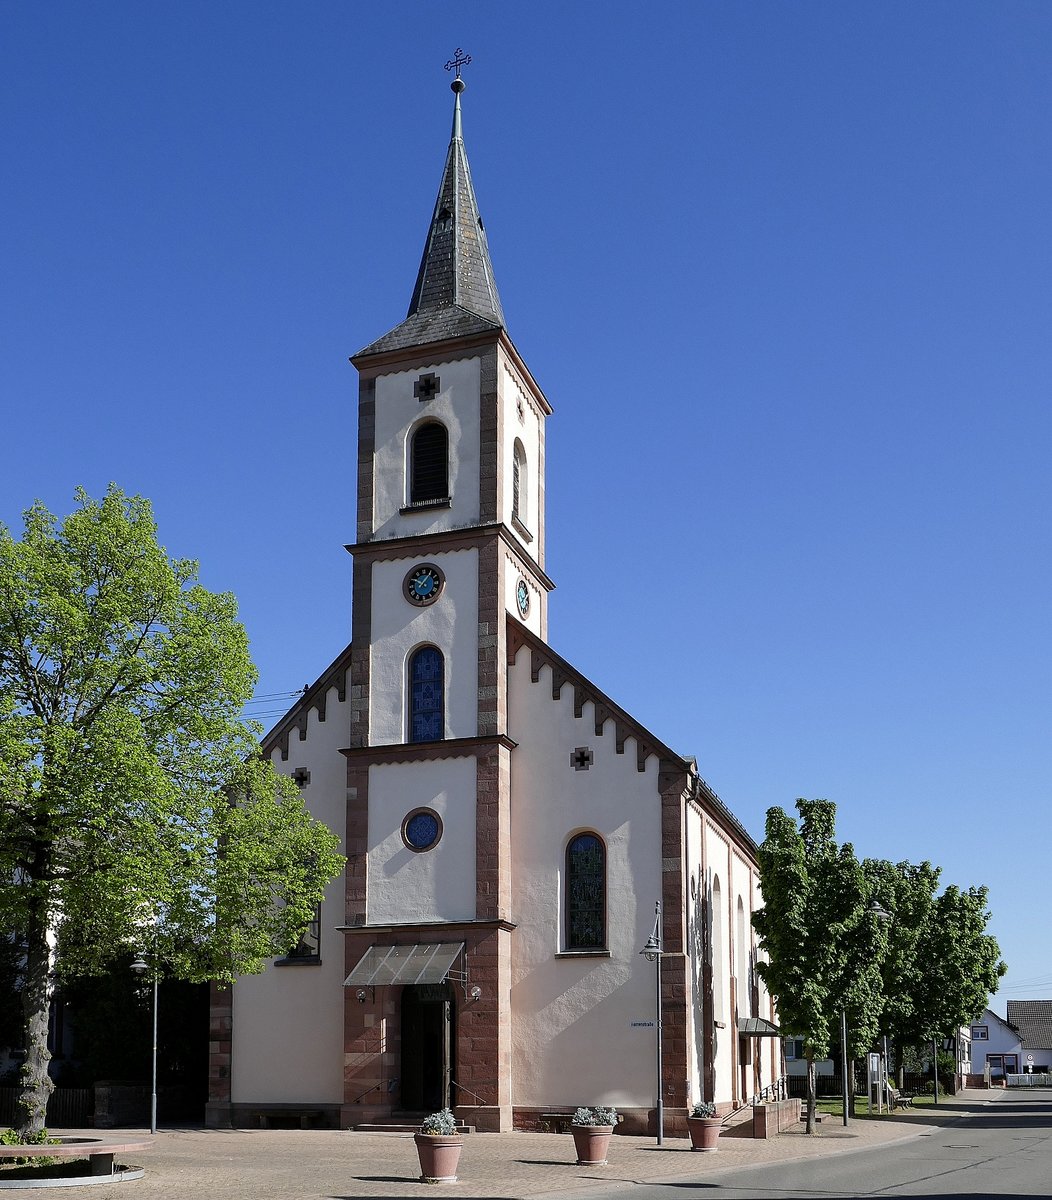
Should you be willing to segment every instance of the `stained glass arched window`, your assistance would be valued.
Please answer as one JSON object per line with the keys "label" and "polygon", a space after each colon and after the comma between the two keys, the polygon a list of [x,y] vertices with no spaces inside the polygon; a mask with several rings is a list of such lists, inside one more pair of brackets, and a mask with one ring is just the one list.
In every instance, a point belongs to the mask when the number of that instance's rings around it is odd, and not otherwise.
{"label": "stained glass arched window", "polygon": [[566,849],[566,950],[606,949],[606,913],[605,904],[606,878],[605,845],[595,833],[581,833],[571,839]]}
{"label": "stained glass arched window", "polygon": [[409,741],[420,742],[440,740],[444,738],[444,664],[441,652],[433,646],[426,646],[419,649],[412,655],[409,665]]}

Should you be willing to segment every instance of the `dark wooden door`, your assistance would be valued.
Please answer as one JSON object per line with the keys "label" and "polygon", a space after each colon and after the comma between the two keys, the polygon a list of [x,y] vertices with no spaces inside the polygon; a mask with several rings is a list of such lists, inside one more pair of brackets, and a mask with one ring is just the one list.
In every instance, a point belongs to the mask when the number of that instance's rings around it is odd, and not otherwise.
{"label": "dark wooden door", "polygon": [[401,1004],[401,1108],[414,1112],[431,1112],[448,1106],[450,1102],[453,1050],[452,994],[447,984],[407,986],[403,988]]}

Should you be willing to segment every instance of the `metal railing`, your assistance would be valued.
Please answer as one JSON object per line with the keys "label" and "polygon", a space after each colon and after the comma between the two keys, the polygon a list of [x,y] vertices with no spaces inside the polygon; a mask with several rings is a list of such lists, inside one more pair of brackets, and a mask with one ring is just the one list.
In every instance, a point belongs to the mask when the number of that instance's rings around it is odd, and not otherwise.
{"label": "metal railing", "polygon": [[[479,1095],[463,1085],[451,1077],[450,1082],[453,1087],[457,1090],[457,1107],[481,1107],[484,1105],[494,1103],[491,1101],[486,1101]],[[465,1105],[460,1102],[460,1092],[464,1092],[479,1102],[474,1105]],[[490,1080],[480,1081],[486,1084],[495,1084],[498,1082],[495,1078]]]}

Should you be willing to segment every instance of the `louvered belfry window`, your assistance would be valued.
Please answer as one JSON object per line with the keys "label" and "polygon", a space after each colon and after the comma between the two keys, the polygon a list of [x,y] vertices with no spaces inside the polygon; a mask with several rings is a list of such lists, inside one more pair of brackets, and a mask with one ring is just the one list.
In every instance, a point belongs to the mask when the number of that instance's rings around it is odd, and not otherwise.
{"label": "louvered belfry window", "polygon": [[446,428],[438,422],[427,422],[419,427],[413,437],[411,449],[411,472],[410,503],[415,504],[444,500],[448,497],[448,437]]}
{"label": "louvered belfry window", "polygon": [[421,742],[442,740],[444,736],[444,664],[441,652],[434,647],[427,646],[417,650],[411,658],[409,667],[410,687],[410,742]]}
{"label": "louvered belfry window", "polygon": [[605,848],[601,839],[593,833],[584,833],[574,837],[568,844],[566,854],[566,950],[604,949],[606,945],[605,912],[605,885],[606,881]]}

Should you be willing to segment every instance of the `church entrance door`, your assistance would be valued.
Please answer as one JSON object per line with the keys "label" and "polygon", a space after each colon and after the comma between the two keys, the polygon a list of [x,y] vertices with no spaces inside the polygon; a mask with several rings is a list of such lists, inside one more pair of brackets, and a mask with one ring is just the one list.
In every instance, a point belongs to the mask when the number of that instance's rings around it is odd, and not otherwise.
{"label": "church entrance door", "polygon": [[402,989],[401,1006],[401,1103],[403,1110],[414,1112],[432,1112],[451,1105],[451,1093],[453,1050],[453,993],[449,983],[408,985]]}

